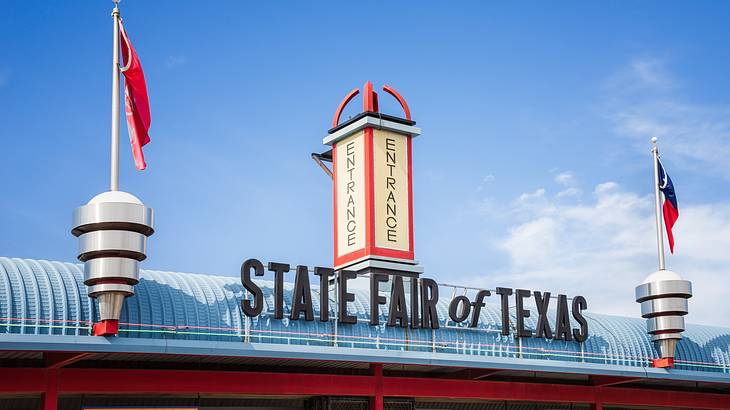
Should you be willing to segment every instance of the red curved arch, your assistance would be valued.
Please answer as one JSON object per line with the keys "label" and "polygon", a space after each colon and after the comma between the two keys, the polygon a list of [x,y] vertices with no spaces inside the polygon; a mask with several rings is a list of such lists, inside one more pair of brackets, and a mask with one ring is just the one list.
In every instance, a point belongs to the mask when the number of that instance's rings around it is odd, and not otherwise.
{"label": "red curved arch", "polygon": [[390,94],[397,99],[404,111],[407,120],[411,120],[411,113],[408,105],[404,98],[394,89],[388,85],[384,85],[383,88],[384,91]]}
{"label": "red curved arch", "polygon": [[341,115],[346,105],[360,92],[358,88],[354,88],[356,89],[351,90],[347,95],[342,101],[335,112],[332,123],[332,128],[337,127]]}

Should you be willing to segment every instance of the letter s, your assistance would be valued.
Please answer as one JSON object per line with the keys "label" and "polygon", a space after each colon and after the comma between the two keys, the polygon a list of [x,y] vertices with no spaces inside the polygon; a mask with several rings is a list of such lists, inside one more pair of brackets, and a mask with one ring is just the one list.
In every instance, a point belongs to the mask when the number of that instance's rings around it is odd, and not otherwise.
{"label": "letter s", "polygon": [[248,259],[243,264],[241,268],[241,278],[244,288],[253,295],[254,299],[253,303],[247,297],[241,301],[241,306],[245,316],[252,317],[258,316],[262,312],[263,306],[263,293],[260,287],[255,284],[251,279],[251,270],[253,267],[256,276],[264,276],[264,266],[258,259]]}
{"label": "letter s", "polygon": [[582,342],[586,340],[588,336],[588,324],[586,319],[582,314],[582,310],[587,309],[587,303],[586,299],[582,296],[577,296],[573,298],[572,307],[572,314],[574,318],[580,325],[580,329],[573,329],[572,331],[574,339],[578,342]]}

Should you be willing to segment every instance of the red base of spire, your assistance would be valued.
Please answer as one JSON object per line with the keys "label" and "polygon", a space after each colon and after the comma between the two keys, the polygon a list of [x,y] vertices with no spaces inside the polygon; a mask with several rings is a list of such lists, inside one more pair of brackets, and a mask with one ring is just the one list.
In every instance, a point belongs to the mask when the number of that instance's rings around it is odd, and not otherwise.
{"label": "red base of spire", "polygon": [[657,368],[667,368],[674,367],[674,358],[661,358],[657,359],[652,359],[651,363],[652,367]]}
{"label": "red base of spire", "polygon": [[113,336],[118,334],[118,320],[108,319],[110,320],[103,320],[97,323],[94,323],[92,330],[92,336]]}

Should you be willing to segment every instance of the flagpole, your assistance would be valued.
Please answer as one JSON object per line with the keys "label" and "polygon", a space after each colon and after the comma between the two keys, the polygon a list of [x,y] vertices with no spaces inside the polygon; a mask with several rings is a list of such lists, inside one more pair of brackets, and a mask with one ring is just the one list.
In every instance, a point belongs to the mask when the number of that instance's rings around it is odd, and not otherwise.
{"label": "flagpole", "polygon": [[665,270],[665,261],[664,244],[662,227],[662,215],[661,198],[659,186],[659,166],[658,168],[659,153],[657,143],[657,138],[653,137],[651,141],[653,145],[652,149],[652,153],[654,164],[654,180],[655,202],[656,223],[657,241],[658,254],[659,270]]}
{"label": "flagpole", "polygon": [[111,139],[111,158],[110,181],[110,191],[117,191],[119,188],[119,149],[120,127],[120,72],[119,68],[120,54],[120,44],[119,33],[120,15],[118,6],[119,0],[113,0],[115,5],[112,14],[114,28],[113,37],[112,97],[112,116]]}

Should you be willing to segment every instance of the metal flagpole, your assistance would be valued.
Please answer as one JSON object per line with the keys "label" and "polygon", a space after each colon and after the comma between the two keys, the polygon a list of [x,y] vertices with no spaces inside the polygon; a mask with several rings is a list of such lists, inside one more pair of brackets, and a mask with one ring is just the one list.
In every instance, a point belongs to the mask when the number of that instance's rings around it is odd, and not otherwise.
{"label": "metal flagpole", "polygon": [[654,180],[655,202],[656,219],[657,241],[658,252],[659,270],[665,270],[665,256],[664,252],[662,212],[661,203],[661,196],[659,186],[659,169],[658,165],[659,155],[657,143],[657,138],[653,137],[651,141],[653,145],[652,152],[654,163]]}
{"label": "metal flagpole", "polygon": [[120,56],[120,40],[119,35],[120,15],[118,5],[120,0],[113,0],[115,5],[112,14],[114,28],[113,39],[112,95],[112,116],[111,139],[111,158],[110,181],[110,191],[117,191],[119,188],[119,149],[120,127],[120,72],[119,68]]}

